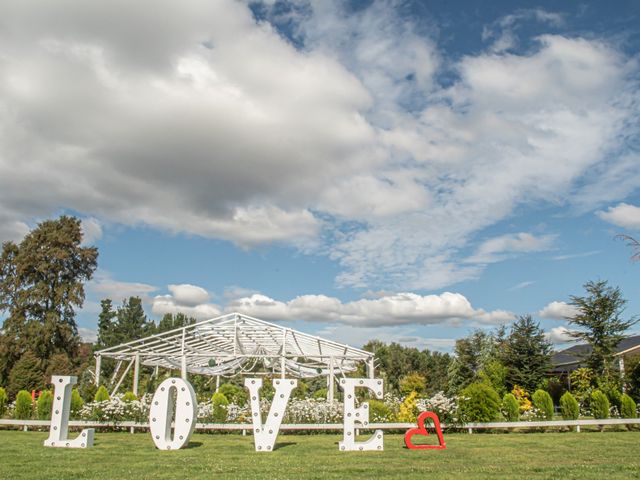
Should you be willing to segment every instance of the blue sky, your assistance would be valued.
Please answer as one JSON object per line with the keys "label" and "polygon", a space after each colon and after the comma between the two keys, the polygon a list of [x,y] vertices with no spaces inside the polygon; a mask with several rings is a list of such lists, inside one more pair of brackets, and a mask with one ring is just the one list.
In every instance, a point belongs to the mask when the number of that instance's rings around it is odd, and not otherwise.
{"label": "blue sky", "polygon": [[631,315],[640,314],[639,265],[630,262],[631,250],[614,237],[619,234],[640,235],[640,9],[635,2],[495,2],[307,1],[279,2],[205,1],[93,4],[74,0],[52,3],[10,0],[0,6],[0,173],[0,240],[18,240],[37,222],[66,212],[82,217],[87,242],[100,247],[99,269],[87,288],[87,301],[77,320],[87,339],[95,332],[99,299],[141,295],[151,317],[181,311],[202,319],[235,310],[358,346],[374,338],[445,351],[474,328],[492,329],[522,314],[534,314],[556,344],[566,340],[569,295],[581,295],[584,282],[602,279],[621,287]]}

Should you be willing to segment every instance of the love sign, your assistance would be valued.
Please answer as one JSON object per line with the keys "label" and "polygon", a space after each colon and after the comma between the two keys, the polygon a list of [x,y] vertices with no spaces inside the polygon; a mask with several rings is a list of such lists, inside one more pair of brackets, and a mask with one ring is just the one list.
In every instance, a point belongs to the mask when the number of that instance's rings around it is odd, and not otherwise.
{"label": "love sign", "polygon": [[[406,432],[404,438],[405,444],[408,449],[445,449],[446,445],[444,441],[443,435],[438,416],[435,413],[427,411],[420,414],[417,420],[418,427],[410,429]],[[438,445],[416,445],[412,443],[412,438],[415,436],[426,436],[429,434],[424,423],[428,417],[433,421],[439,443]]]}
{"label": "love sign", "polygon": [[[195,391],[189,382],[181,378],[170,378],[163,381],[158,387],[152,399],[149,416],[149,427],[153,442],[159,450],[176,450],[186,447],[194,430],[197,418],[197,405]],[[379,379],[357,378],[345,378],[340,380],[340,386],[344,392],[344,429],[343,440],[339,442],[339,451],[383,451],[383,430],[377,430],[367,441],[357,442],[355,438],[357,428],[366,428],[369,424],[369,404],[363,401],[359,407],[355,406],[356,388],[365,388],[371,391],[376,398],[383,398],[383,381]],[[260,411],[260,389],[263,382],[261,378],[247,378],[244,385],[249,389],[255,451],[260,452],[269,452],[273,450],[291,393],[297,385],[297,379],[273,379],[275,394],[264,424]],[[76,376],[52,376],[52,382],[55,386],[49,437],[43,442],[46,447],[88,448],[93,446],[94,429],[84,429],[75,439],[67,439],[72,386],[78,381]],[[418,419],[418,428],[410,429],[405,436],[405,442],[408,448],[445,448],[443,437],[438,418],[433,412],[423,412]],[[428,435],[424,423],[427,418],[433,420],[438,436],[439,446],[412,445],[411,439],[415,435]]]}

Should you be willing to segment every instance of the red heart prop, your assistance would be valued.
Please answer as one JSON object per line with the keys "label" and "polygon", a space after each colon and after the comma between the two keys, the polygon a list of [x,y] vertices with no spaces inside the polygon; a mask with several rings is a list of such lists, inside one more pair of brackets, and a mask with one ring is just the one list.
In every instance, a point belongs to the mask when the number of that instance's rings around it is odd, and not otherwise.
{"label": "red heart prop", "polygon": [[[405,444],[408,449],[445,449],[446,445],[444,441],[443,435],[438,416],[433,412],[427,411],[420,414],[417,420],[418,428],[409,429],[405,434],[404,440]],[[415,445],[411,442],[411,438],[415,435],[429,435],[429,434],[424,424],[427,418],[432,419],[438,437],[439,443],[438,445]]]}

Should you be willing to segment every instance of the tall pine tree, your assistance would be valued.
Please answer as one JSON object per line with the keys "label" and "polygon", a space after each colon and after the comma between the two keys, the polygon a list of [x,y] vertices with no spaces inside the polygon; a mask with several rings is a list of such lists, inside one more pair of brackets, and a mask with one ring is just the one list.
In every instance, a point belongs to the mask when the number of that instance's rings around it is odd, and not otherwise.
{"label": "tall pine tree", "polygon": [[512,326],[504,345],[504,354],[502,360],[507,368],[507,380],[509,391],[516,385],[523,387],[532,392],[539,386],[550,366],[551,345],[544,335],[544,331],[540,328],[539,323],[535,322],[530,315],[520,316]]}

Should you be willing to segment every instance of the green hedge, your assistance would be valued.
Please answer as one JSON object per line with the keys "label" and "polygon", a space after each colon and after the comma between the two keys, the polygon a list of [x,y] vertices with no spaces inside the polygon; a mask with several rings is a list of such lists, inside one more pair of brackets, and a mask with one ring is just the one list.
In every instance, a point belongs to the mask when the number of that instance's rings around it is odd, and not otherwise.
{"label": "green hedge", "polygon": [[515,396],[510,393],[508,393],[503,396],[501,410],[504,417],[507,421],[512,422],[518,421],[520,417],[519,404]]}
{"label": "green hedge", "polygon": [[43,420],[47,420],[51,418],[51,413],[53,402],[53,395],[50,391],[46,390],[39,395],[36,406],[37,414],[38,419]]}
{"label": "green hedge", "polygon": [[605,419],[609,418],[609,411],[610,405],[608,397],[600,390],[594,390],[591,395],[591,412],[595,419]]}
{"label": "green hedge", "polygon": [[622,418],[637,418],[637,406],[634,400],[627,394],[623,394],[621,397],[621,408],[620,413]]}
{"label": "green hedge", "polygon": [[5,414],[8,401],[8,397],[5,389],[1,387],[0,388],[0,418]]}
{"label": "green hedge", "polygon": [[560,409],[564,420],[576,420],[579,418],[580,410],[579,404],[575,397],[569,392],[565,392],[560,399]]}
{"label": "green hedge", "polygon": [[460,405],[460,409],[463,419],[468,422],[490,422],[496,420],[499,414],[501,402],[500,398],[495,390],[489,385],[482,383],[474,383],[465,388],[461,393]]}
{"label": "green hedge", "polygon": [[532,403],[534,407],[538,410],[538,415],[542,420],[546,420],[548,421],[553,419],[554,412],[554,408],[553,401],[549,393],[544,390],[540,389],[533,394],[532,399]]}
{"label": "green hedge", "polygon": [[215,423],[223,423],[227,420],[228,412],[228,408],[229,402],[225,395],[219,392],[213,394],[211,399],[212,405],[212,421]]}
{"label": "green hedge", "polygon": [[111,400],[108,392],[105,386],[100,386],[97,391],[94,397],[94,401],[98,402]]}
{"label": "green hedge", "polygon": [[14,417],[16,419],[32,419],[33,409],[31,393],[25,390],[18,391],[16,398]]}

